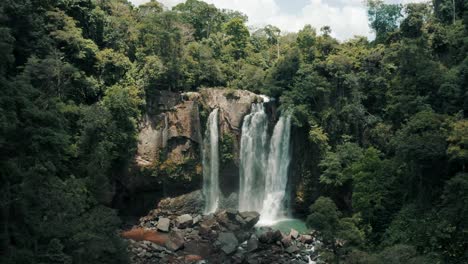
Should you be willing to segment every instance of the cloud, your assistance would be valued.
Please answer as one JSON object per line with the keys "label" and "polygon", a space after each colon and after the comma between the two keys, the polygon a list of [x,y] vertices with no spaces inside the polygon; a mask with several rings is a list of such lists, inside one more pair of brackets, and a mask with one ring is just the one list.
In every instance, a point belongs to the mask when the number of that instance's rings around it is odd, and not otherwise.
{"label": "cloud", "polygon": [[[367,11],[363,0],[310,0],[295,14],[282,11],[278,4],[282,1],[286,2],[295,0],[204,0],[205,2],[213,4],[220,8],[231,9],[240,11],[246,14],[249,18],[249,26],[259,27],[271,24],[279,27],[282,31],[293,32],[300,30],[304,25],[309,24],[318,29],[326,25],[331,27],[333,36],[341,40],[345,40],[353,37],[356,35],[366,36],[373,39],[373,34],[368,24]],[[163,4],[169,8],[179,3],[184,2],[183,0],[160,0]],[[390,0],[386,3],[426,2],[428,0]],[[136,5],[150,0],[129,0]]]}

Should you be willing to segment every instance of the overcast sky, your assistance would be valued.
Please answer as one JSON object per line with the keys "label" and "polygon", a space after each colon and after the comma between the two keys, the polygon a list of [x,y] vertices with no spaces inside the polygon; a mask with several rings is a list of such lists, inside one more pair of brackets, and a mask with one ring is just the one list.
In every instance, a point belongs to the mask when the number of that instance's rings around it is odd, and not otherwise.
{"label": "overcast sky", "polygon": [[[250,26],[260,27],[269,24],[275,25],[283,31],[287,31],[294,32],[300,30],[304,25],[309,24],[318,29],[325,25],[331,26],[333,36],[341,40],[345,40],[351,38],[356,35],[366,36],[374,38],[368,25],[367,14],[363,0],[204,0],[205,2],[214,4],[216,7],[237,10],[242,12],[248,16]],[[158,0],[169,8],[185,0]],[[429,0],[388,0],[384,2],[391,3],[427,2]],[[149,2],[149,0],[130,0],[133,4],[138,5],[142,3]]]}

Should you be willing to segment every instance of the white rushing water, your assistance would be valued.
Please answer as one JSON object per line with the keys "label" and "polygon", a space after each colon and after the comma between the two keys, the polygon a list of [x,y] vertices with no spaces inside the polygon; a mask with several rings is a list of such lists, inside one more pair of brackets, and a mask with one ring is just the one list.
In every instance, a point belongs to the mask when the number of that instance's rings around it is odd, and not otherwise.
{"label": "white rushing water", "polygon": [[219,146],[219,132],[218,117],[219,109],[214,109],[210,114],[207,123],[207,125],[203,142],[203,149],[202,153],[203,157],[203,191],[205,198],[205,214],[213,213],[217,210],[219,202]]}
{"label": "white rushing water", "polygon": [[257,104],[253,104],[251,113],[244,118],[244,122],[242,128],[242,133],[240,151],[240,174],[239,207],[239,211],[255,211],[260,212],[261,216],[259,223],[261,225],[268,225],[286,217],[284,202],[286,197],[286,190],[288,178],[288,172],[290,161],[290,142],[291,120],[289,116],[282,116],[278,121],[274,129],[270,141],[268,145],[268,118],[262,103]]}
{"label": "white rushing water", "polygon": [[277,123],[273,132],[270,143],[270,152],[268,157],[268,161],[265,185],[265,196],[263,203],[259,224],[265,224],[272,223],[286,216],[284,206],[284,201],[286,194],[286,190],[288,178],[288,173],[291,156],[290,149],[290,142],[291,120],[290,116],[282,116]]}
{"label": "white rushing water", "polygon": [[244,211],[260,211],[263,205],[263,201],[265,188],[265,175],[267,156],[267,143],[268,139],[267,135],[268,119],[264,109],[263,103],[257,103],[252,105],[251,113],[244,118],[242,129],[242,133],[240,151],[240,177],[239,200],[239,210]]}

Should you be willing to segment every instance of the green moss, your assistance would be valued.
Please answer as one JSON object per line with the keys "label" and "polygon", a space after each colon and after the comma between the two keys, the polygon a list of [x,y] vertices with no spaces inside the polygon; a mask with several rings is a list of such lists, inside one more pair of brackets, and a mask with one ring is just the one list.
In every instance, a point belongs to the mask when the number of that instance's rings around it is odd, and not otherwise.
{"label": "green moss", "polygon": [[234,135],[230,133],[225,133],[221,139],[220,144],[220,158],[221,164],[222,166],[227,164],[233,161],[235,156],[234,155],[235,150],[234,149],[235,137]]}

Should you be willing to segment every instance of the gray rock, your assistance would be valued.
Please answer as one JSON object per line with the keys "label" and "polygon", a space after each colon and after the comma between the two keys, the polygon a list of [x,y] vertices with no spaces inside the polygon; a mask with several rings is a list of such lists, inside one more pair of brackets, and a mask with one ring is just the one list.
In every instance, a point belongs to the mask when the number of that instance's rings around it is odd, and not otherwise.
{"label": "gray rock", "polygon": [[215,218],[209,218],[200,223],[199,232],[202,235],[209,235],[212,231],[217,230],[219,230],[219,226],[218,223]]}
{"label": "gray rock", "polygon": [[228,209],[227,208],[226,212],[228,219],[232,221],[235,220],[237,215],[238,215],[238,211],[234,209],[230,209],[232,208]]}
{"label": "gray rock", "polygon": [[218,237],[217,242],[219,242],[222,251],[228,255],[233,254],[236,250],[239,244],[239,243],[236,237],[233,233],[229,232],[223,232],[225,233],[220,233]]}
{"label": "gray rock", "polygon": [[260,231],[262,232],[259,237],[259,241],[263,243],[270,244],[277,243],[275,242],[280,242],[283,237],[281,231],[277,230],[266,229],[268,230],[264,230]]}
{"label": "gray rock", "polygon": [[293,239],[297,239],[299,235],[299,232],[297,230],[293,229],[291,229],[290,234],[290,235]]}
{"label": "gray rock", "polygon": [[177,219],[177,227],[180,228],[186,228],[192,225],[193,221],[193,218],[188,214],[183,214],[185,215],[178,216]]}
{"label": "gray rock", "polygon": [[221,224],[226,227],[230,224],[230,220],[226,211],[222,211],[216,214],[216,220]]}
{"label": "gray rock", "polygon": [[290,247],[292,244],[292,239],[291,235],[287,235],[289,236],[284,236],[281,241],[281,243],[282,243],[284,247]]}
{"label": "gray rock", "polygon": [[194,225],[201,221],[202,220],[202,216],[201,215],[197,215],[194,219],[193,217],[193,223]]}
{"label": "gray rock", "polygon": [[206,241],[198,240],[194,240],[192,241],[186,242],[184,246],[184,253],[201,256],[201,257],[206,258],[210,256],[212,254],[213,246],[210,242]]}
{"label": "gray rock", "polygon": [[256,251],[259,247],[259,241],[256,235],[252,235],[248,241],[247,244],[247,250],[248,252],[252,252]]}
{"label": "gray rock", "polygon": [[241,226],[245,226],[246,224],[245,220],[239,215],[236,215],[235,219],[237,223],[238,222]]}
{"label": "gray rock", "polygon": [[150,245],[153,250],[158,251],[165,251],[165,248],[154,243],[150,243],[152,244]]}
{"label": "gray rock", "polygon": [[184,238],[181,232],[172,231],[169,235],[169,237],[165,244],[166,248],[172,251],[176,251],[180,249],[184,246]]}
{"label": "gray rock", "polygon": [[257,212],[242,212],[238,214],[244,219],[245,223],[245,228],[252,228],[258,222],[260,218],[260,214]]}
{"label": "gray rock", "polygon": [[243,263],[243,262],[245,258],[246,251],[244,249],[240,248],[238,248],[236,253],[232,256],[232,258],[234,261],[234,263]]}
{"label": "gray rock", "polygon": [[157,225],[157,229],[163,232],[169,232],[170,224],[170,219],[166,218],[160,218]]}
{"label": "gray rock", "polygon": [[198,190],[193,192],[173,198],[167,198],[160,201],[157,207],[159,211],[172,212],[177,212],[177,214],[198,214],[203,212],[204,206],[204,198],[203,194],[201,190]]}
{"label": "gray rock", "polygon": [[310,235],[301,235],[299,238],[299,240],[300,242],[306,244],[310,244],[314,242],[312,241],[314,241],[312,236]]}
{"label": "gray rock", "polygon": [[287,252],[291,254],[295,253],[299,251],[299,248],[297,246],[293,245],[292,245],[286,249],[286,253]]}

